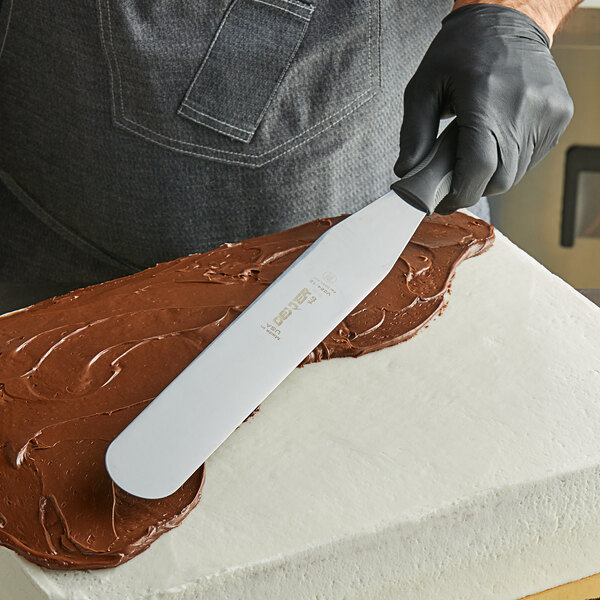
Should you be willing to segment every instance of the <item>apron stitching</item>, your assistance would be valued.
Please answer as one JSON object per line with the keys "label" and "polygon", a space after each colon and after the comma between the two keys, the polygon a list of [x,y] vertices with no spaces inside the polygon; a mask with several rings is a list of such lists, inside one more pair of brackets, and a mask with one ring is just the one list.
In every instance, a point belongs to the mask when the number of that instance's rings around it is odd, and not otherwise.
{"label": "apron stitching", "polygon": [[184,106],[193,112],[205,117],[218,123],[244,133],[251,134],[253,133],[253,131],[240,128],[229,123],[220,120],[212,116],[200,111],[195,108],[190,104],[188,100],[181,104],[185,105]]}
{"label": "apron stitching", "polygon": [[247,143],[252,139],[253,132],[245,132],[245,135],[233,133],[233,132],[226,129],[232,126],[225,123],[218,125],[211,123],[213,119],[209,115],[197,116],[187,113],[194,110],[189,104],[183,104],[177,109],[177,114],[191,118],[193,118],[195,122],[234,139]]}
{"label": "apron stitching", "polygon": [[[119,114],[120,117],[135,127],[122,126],[126,129],[135,132],[137,127],[143,129],[159,137],[175,142],[175,143],[213,151],[224,154],[228,154],[248,158],[260,158],[271,153],[311,131],[313,129],[334,117],[346,109],[347,113],[343,114],[342,117],[351,112],[356,108],[355,103],[365,95],[369,93],[373,95],[372,86],[359,95],[350,103],[333,113],[323,120],[284,142],[260,154],[249,154],[218,149],[210,146],[205,146],[176,139],[157,132],[129,119],[123,114]],[[148,136],[143,136],[150,140],[154,139]],[[336,124],[341,119],[337,119]],[[190,154],[195,152],[188,151]]]}
{"label": "apron stitching", "polygon": [[[255,2],[270,6],[277,9],[287,12],[295,16],[308,22],[310,18],[299,14],[293,11],[276,5],[271,3],[264,0],[254,0]],[[310,12],[312,13],[312,9]]]}
{"label": "apron stitching", "polygon": [[313,12],[315,7],[312,3],[307,1],[303,2],[295,0],[282,0],[280,1],[287,3],[285,4],[290,4],[302,9],[305,10],[309,11],[311,13]]}
{"label": "apron stitching", "polygon": [[[359,108],[375,95],[374,91],[370,96],[366,98],[361,102],[352,107],[325,128],[314,133],[312,136],[302,139],[293,146],[262,162],[256,162],[217,158],[213,155],[174,147],[142,133],[138,130],[128,126],[119,121],[116,121],[117,126],[167,149],[174,150],[186,154],[210,159],[217,160],[223,163],[252,167],[261,167],[283,156],[303,144],[309,141],[327,131],[337,124],[346,116]],[[261,157],[269,153],[265,153],[260,155],[244,155],[250,158]]]}

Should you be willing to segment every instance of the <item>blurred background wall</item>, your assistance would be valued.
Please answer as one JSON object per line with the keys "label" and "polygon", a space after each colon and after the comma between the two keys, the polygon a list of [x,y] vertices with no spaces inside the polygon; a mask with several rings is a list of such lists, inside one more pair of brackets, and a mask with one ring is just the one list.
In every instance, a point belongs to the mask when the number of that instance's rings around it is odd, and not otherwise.
{"label": "blurred background wall", "polygon": [[[561,31],[556,35],[552,51],[575,103],[575,115],[559,143],[535,169],[527,173],[521,182],[502,197],[491,199],[493,223],[514,242],[556,274],[577,288],[600,288],[600,0],[588,0],[575,10]],[[575,200],[576,224],[579,216],[579,228],[574,233],[574,243],[570,248],[560,244],[563,214],[565,171],[567,164],[567,151],[573,146],[584,147],[584,154],[594,148],[588,156],[598,156],[599,160],[577,175],[577,196]],[[570,154],[572,160],[577,152]],[[573,170],[577,164],[570,164]]]}

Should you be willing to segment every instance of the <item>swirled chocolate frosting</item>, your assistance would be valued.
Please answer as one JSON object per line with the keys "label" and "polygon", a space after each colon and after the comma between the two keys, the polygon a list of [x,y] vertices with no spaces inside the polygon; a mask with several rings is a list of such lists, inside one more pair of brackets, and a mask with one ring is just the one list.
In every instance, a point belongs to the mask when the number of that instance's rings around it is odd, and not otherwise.
{"label": "swirled chocolate frosting", "polygon": [[[0,318],[0,543],[39,565],[55,569],[85,569],[115,566],[143,551],[165,531],[176,526],[199,501],[204,478],[204,465],[175,493],[161,500],[144,500],[130,495],[114,486],[104,467],[104,454],[110,442],[190,361],[322,233],[343,217],[315,221],[278,234],[268,235],[167,262],[128,277],[81,289]],[[410,338],[441,309],[457,263],[486,249],[493,242],[493,227],[478,219],[457,213],[446,217],[436,215],[426,218],[390,274],[303,362],[308,363],[336,357],[358,356]]]}

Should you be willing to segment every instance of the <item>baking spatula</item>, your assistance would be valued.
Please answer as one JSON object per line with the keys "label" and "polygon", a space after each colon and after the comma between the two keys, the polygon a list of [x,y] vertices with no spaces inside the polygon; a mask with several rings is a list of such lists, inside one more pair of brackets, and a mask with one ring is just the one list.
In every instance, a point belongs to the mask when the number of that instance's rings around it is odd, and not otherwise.
{"label": "baking spatula", "polygon": [[136,496],[151,499],[164,497],[176,491],[279,384],[387,275],[426,214],[431,214],[450,189],[458,128],[454,122],[442,132],[426,159],[401,180],[391,186],[391,191],[337,224],[323,234],[173,380],[112,442],[106,453],[106,467],[113,481],[124,490]]}

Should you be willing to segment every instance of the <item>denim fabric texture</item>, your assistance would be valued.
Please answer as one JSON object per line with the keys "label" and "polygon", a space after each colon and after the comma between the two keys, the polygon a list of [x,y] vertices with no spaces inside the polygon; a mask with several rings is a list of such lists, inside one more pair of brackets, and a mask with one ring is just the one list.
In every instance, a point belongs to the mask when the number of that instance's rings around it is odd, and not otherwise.
{"label": "denim fabric texture", "polygon": [[285,229],[310,219],[355,211],[386,192],[394,178],[392,167],[397,158],[403,90],[452,4],[451,0],[199,0],[94,0],[38,2],[33,0],[2,0],[0,19],[0,213],[4,236],[0,251],[0,280],[16,281],[102,281],[189,253],[205,251],[226,242]]}

